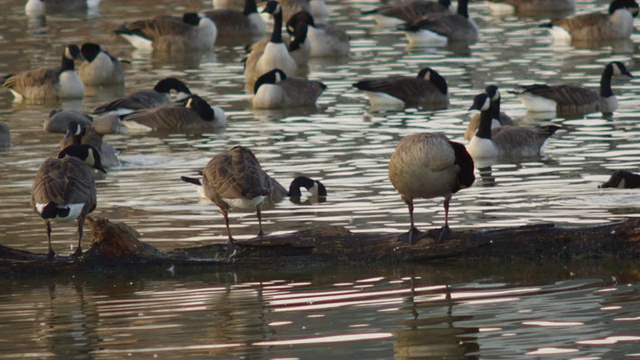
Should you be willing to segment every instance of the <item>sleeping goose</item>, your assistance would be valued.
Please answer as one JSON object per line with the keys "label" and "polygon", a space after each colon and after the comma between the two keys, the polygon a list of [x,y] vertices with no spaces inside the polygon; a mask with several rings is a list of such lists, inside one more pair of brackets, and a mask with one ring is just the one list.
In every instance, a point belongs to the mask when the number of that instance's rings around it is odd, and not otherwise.
{"label": "sleeping goose", "polygon": [[203,99],[197,95],[192,95],[187,98],[175,103],[171,103],[154,108],[140,110],[122,117],[122,124],[130,128],[142,128],[146,130],[200,131],[219,128],[226,126],[226,117],[223,110],[216,106],[212,107]]}
{"label": "sleeping goose", "polygon": [[392,76],[384,78],[377,78],[361,81],[352,85],[358,89],[362,90],[369,99],[372,106],[387,107],[402,107],[423,106],[432,109],[447,108],[449,101],[448,87],[445,79],[433,69],[427,67],[420,70],[417,77],[399,76]]}
{"label": "sleeping goose", "polygon": [[411,226],[409,232],[400,236],[400,240],[413,244],[420,238],[420,233],[415,226],[413,214],[414,206],[414,199],[419,198],[429,199],[440,196],[444,197],[445,223],[440,233],[439,239],[442,240],[446,238],[449,231],[448,220],[449,206],[452,195],[462,189],[470,187],[475,181],[473,160],[463,145],[449,140],[443,133],[420,133],[407,136],[400,140],[395,149],[389,162],[389,178],[395,189],[400,193],[403,200],[408,206]]}
{"label": "sleeping goose", "polygon": [[124,69],[120,61],[112,56],[99,45],[94,43],[84,43],[81,47],[81,53],[84,59],[78,69],[78,73],[84,84],[93,86],[119,84],[124,84],[124,78],[125,74]]}
{"label": "sleeping goose", "polygon": [[111,112],[115,112],[120,116],[128,114],[138,110],[153,108],[166,104],[171,103],[170,93],[174,90],[177,94],[177,100],[185,99],[191,95],[189,88],[181,81],[175,78],[170,77],[161,80],[156,84],[152,90],[147,90],[139,91],[114,99],[107,103],[100,105],[93,110],[93,113],[100,114]]}
{"label": "sleeping goose", "polygon": [[446,44],[452,42],[472,43],[477,41],[479,36],[478,28],[474,21],[469,18],[468,9],[468,0],[459,0],[456,14],[442,13],[437,13],[429,15],[417,21],[405,23],[397,26],[398,30],[402,30],[407,37],[411,46],[428,46],[436,44]]}
{"label": "sleeping goose", "polygon": [[82,254],[81,245],[84,221],[87,215],[96,209],[96,189],[93,175],[90,166],[103,171],[98,151],[87,145],[73,145],[59,152],[58,158],[49,158],[40,166],[36,175],[31,192],[31,205],[34,212],[40,215],[46,225],[48,241],[48,257],[52,259],[55,255],[51,245],[51,221],[71,221],[77,219],[78,227],[78,245],[73,255],[77,257]]}
{"label": "sleeping goose", "polygon": [[259,77],[254,86],[254,97],[252,101],[253,108],[258,109],[268,109],[285,108],[307,106],[314,106],[318,98],[326,88],[326,85],[318,81],[289,77],[280,69],[274,69]]}
{"label": "sleeping goose", "polygon": [[138,49],[154,50],[170,52],[181,52],[187,50],[209,50],[213,48],[217,35],[217,29],[215,23],[209,18],[203,14],[195,13],[185,13],[182,17],[166,16],[156,16],[149,19],[135,21],[131,23],[122,25],[113,32],[121,36]]}
{"label": "sleeping goose", "polygon": [[42,16],[48,14],[80,12],[85,12],[96,8],[99,4],[101,0],[28,0],[25,6],[25,14],[28,16]]}
{"label": "sleeping goose", "polygon": [[261,206],[264,200],[270,195],[272,188],[269,177],[262,169],[259,162],[251,150],[241,146],[235,146],[229,150],[215,155],[204,168],[202,182],[205,196],[220,208],[224,218],[227,230],[229,243],[235,243],[230,231],[228,213],[231,208],[238,208],[242,209],[255,208],[259,222],[260,230],[257,238],[263,237],[261,210]]}
{"label": "sleeping goose", "polygon": [[632,173],[628,171],[622,170],[616,170],[611,176],[608,181],[599,186],[599,188],[640,188],[640,175]]}
{"label": "sleeping goose", "polygon": [[525,105],[530,112],[554,112],[560,115],[577,114],[584,114],[596,112],[601,112],[606,114],[614,112],[618,106],[617,100],[611,88],[611,80],[614,75],[623,75],[633,78],[632,74],[628,71],[623,63],[615,61],[606,65],[601,76],[599,94],[592,90],[579,85],[552,85],[536,84],[522,87],[522,90],[513,92]]}
{"label": "sleeping goose", "polygon": [[244,75],[247,88],[252,90],[257,79],[263,74],[273,69],[278,68],[288,74],[296,74],[298,67],[296,62],[289,52],[289,50],[283,41],[282,34],[282,10],[280,4],[276,1],[268,1],[263,11],[272,14],[274,19],[274,27],[269,41],[265,44],[263,49],[260,49],[252,47],[251,52],[246,61]]}
{"label": "sleeping goose", "polygon": [[492,11],[522,14],[555,13],[553,12],[565,12],[574,10],[576,6],[576,0],[488,0],[488,4]]}
{"label": "sleeping goose", "polygon": [[[515,125],[512,119],[505,113],[500,111],[500,107],[501,95],[497,86],[493,85],[485,87],[485,92],[491,100],[492,117],[493,117],[491,128],[493,134],[500,126],[510,125]],[[469,141],[475,134],[479,126],[480,120],[480,114],[478,113],[471,118],[464,135],[464,138]]]}
{"label": "sleeping goose", "polygon": [[385,26],[396,26],[408,22],[415,22],[430,14],[437,13],[445,13],[450,12],[451,0],[426,1],[422,0],[413,0],[396,4],[390,4],[384,5],[372,10],[362,12],[363,15],[371,15],[378,24]]}
{"label": "sleeping goose", "polygon": [[304,11],[300,11],[289,18],[286,24],[287,30],[289,34],[293,34],[298,26],[302,23],[308,25],[307,35],[310,45],[310,57],[343,57],[349,55],[350,47],[350,39],[345,30],[336,26],[319,24],[315,25],[313,16],[308,12]]}
{"label": "sleeping goose", "polygon": [[10,90],[14,94],[16,101],[20,101],[24,99],[35,100],[76,99],[81,99],[84,94],[84,86],[80,78],[74,68],[74,59],[82,60],[80,49],[76,44],[70,44],[65,47],[60,67],[26,71],[5,77],[3,87]]}
{"label": "sleeping goose", "polygon": [[614,0],[610,3],[608,14],[602,13],[591,13],[569,17],[542,25],[544,27],[549,27],[552,35],[555,39],[562,40],[585,41],[597,41],[617,39],[628,39],[634,30],[633,19],[638,15],[639,7],[635,0]]}
{"label": "sleeping goose", "polygon": [[492,104],[491,99],[487,93],[483,93],[476,96],[473,104],[469,110],[481,110],[479,128],[467,146],[467,150],[475,160],[486,158],[507,158],[516,159],[539,156],[549,137],[557,131],[560,127],[553,125],[529,127],[525,127],[510,125],[499,127],[493,135],[491,127],[495,115],[491,108]]}
{"label": "sleeping goose", "polygon": [[218,35],[220,39],[231,37],[261,35],[266,32],[266,26],[264,20],[257,11],[256,0],[245,0],[244,9],[241,11],[237,9],[229,8],[223,8],[205,11],[204,14],[213,20],[218,30]]}

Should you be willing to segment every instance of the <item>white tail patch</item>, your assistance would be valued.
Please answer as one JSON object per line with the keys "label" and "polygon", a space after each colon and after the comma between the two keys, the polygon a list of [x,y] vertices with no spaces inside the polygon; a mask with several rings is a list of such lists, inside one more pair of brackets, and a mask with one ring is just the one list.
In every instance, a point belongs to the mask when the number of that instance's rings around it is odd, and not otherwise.
{"label": "white tail patch", "polygon": [[[57,208],[62,209],[69,208],[69,214],[65,217],[57,217],[53,220],[62,221],[71,221],[77,219],[81,213],[85,205],[84,203],[76,203],[74,204],[58,205]],[[37,203],[36,208],[40,215],[44,209],[49,203]]]}
{"label": "white tail patch", "polygon": [[571,35],[568,31],[563,28],[559,26],[554,25],[550,30],[550,32],[553,38],[557,41],[565,42],[567,41],[571,41]]}
{"label": "white tail patch", "polygon": [[234,208],[245,209],[250,208],[254,208],[263,202],[266,196],[257,196],[252,199],[248,199],[242,198],[232,199],[224,198],[223,200],[229,205]]}
{"label": "white tail patch", "polygon": [[400,109],[405,107],[405,103],[401,100],[388,94],[382,92],[364,91],[364,94],[368,97],[370,102],[373,107],[382,108],[388,108],[395,109],[400,108]]}
{"label": "white tail patch", "polygon": [[152,50],[153,46],[153,42],[151,40],[135,35],[124,34],[120,34],[124,39],[128,41],[131,45],[138,49],[145,50]]}
{"label": "white tail patch", "polygon": [[126,121],[126,120],[121,122],[121,126],[123,126],[124,127],[123,132],[127,133],[130,132],[134,133],[141,132],[148,132],[153,130],[153,128],[140,124],[134,121]]}

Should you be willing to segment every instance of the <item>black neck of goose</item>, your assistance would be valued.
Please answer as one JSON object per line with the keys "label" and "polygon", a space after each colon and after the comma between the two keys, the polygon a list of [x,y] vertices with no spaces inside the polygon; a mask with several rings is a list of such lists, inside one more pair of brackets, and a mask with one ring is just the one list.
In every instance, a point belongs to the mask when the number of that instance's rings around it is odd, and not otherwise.
{"label": "black neck of goose", "polygon": [[493,118],[499,120],[500,118],[500,103],[501,99],[499,98],[495,100],[492,100],[491,103],[491,108],[490,110]]}
{"label": "black neck of goose", "polygon": [[600,97],[606,98],[614,95],[611,86],[611,81],[613,74],[613,68],[611,65],[607,65],[604,70],[601,77],[600,84]]}
{"label": "black neck of goose", "polygon": [[447,94],[448,90],[448,87],[445,78],[433,71],[432,70],[429,76],[430,82],[443,94]]}
{"label": "black neck of goose", "polygon": [[458,3],[457,14],[458,14],[466,18],[469,18],[468,9],[468,0],[459,0]]}
{"label": "black neck of goose", "polygon": [[72,59],[68,59],[65,55],[67,54],[63,54],[61,64],[61,71],[74,70],[74,60]]}
{"label": "black neck of goose", "polygon": [[625,178],[625,187],[628,188],[640,188],[640,175],[631,173],[629,173]]}
{"label": "black neck of goose", "polygon": [[481,111],[480,116],[480,122],[476,136],[480,138],[487,139],[491,139],[491,129],[493,118],[492,108],[487,109],[489,110]]}
{"label": "black neck of goose", "polygon": [[254,0],[246,0],[243,12],[244,15],[247,16],[253,13],[257,13],[257,8],[256,1]]}
{"label": "black neck of goose", "polygon": [[274,43],[283,43],[282,34],[282,10],[281,10],[274,14],[273,13],[274,21],[274,26],[272,34],[271,39],[270,41]]}

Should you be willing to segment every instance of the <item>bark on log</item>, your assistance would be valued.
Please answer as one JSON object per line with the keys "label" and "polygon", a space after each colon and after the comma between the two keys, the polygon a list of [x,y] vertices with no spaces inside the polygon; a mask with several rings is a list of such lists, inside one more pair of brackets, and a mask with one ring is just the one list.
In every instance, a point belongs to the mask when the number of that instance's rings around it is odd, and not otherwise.
{"label": "bark on log", "polygon": [[131,266],[139,267],[166,266],[218,266],[222,267],[265,266],[299,266],[333,263],[369,264],[374,263],[423,263],[439,259],[450,258],[509,260],[532,260],[550,258],[621,256],[637,256],[640,252],[640,218],[634,218],[618,223],[585,227],[558,227],[548,224],[497,229],[453,231],[447,240],[441,242],[437,240],[438,231],[425,232],[416,244],[409,244],[398,240],[398,234],[353,233],[343,227],[331,226],[238,242],[234,245],[218,244],[170,250],[158,249],[139,240],[139,235],[135,230],[123,223],[112,223],[105,218],[89,219],[93,244],[79,260],[66,256],[58,256],[51,260],[44,255],[13,249],[0,245],[0,272],[48,272],[89,270],[104,267],[116,267]]}

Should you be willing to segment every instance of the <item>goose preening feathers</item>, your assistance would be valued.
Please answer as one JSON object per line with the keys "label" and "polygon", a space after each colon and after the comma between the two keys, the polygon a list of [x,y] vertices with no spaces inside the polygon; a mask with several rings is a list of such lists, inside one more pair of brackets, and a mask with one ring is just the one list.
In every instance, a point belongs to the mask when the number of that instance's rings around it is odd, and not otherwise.
{"label": "goose preening feathers", "polygon": [[448,221],[449,206],[452,196],[460,190],[471,186],[475,180],[473,159],[462,144],[451,141],[442,133],[420,133],[407,136],[400,140],[395,149],[389,162],[389,178],[395,189],[400,193],[403,200],[408,206],[411,226],[409,232],[399,238],[413,244],[418,240],[420,232],[415,228],[413,213],[415,199],[420,198],[430,199],[436,197],[444,197],[445,223],[440,233],[440,240],[445,239],[449,230]]}
{"label": "goose preening feathers", "polygon": [[81,47],[81,53],[84,60],[80,65],[78,69],[78,73],[84,84],[90,86],[109,85],[124,84],[124,78],[125,74],[124,69],[119,60],[112,56],[98,44],[92,43],[84,43]]}
{"label": "goose preening feathers", "polygon": [[610,176],[609,180],[599,186],[599,188],[640,188],[640,175],[624,170],[617,170]]}
{"label": "goose preening feathers", "polygon": [[271,109],[310,106],[314,106],[322,93],[326,89],[326,85],[318,81],[289,77],[280,69],[274,69],[259,77],[254,86],[254,97],[252,101],[253,108],[258,109]]}
{"label": "goose preening feathers", "polygon": [[372,10],[362,12],[363,15],[371,15],[378,24],[385,26],[396,26],[405,23],[418,21],[429,14],[450,12],[451,0],[426,1],[422,0],[413,0],[396,4],[386,4]]}
{"label": "goose preening feathers", "polygon": [[286,23],[286,27],[288,32],[293,35],[296,28],[302,24],[307,24],[307,36],[310,46],[310,57],[344,57],[349,55],[350,47],[350,39],[345,30],[336,26],[320,24],[316,24],[312,15],[308,12],[304,11],[300,11],[292,16]]}
{"label": "goose preening feathers", "polygon": [[477,41],[479,36],[478,28],[474,21],[469,17],[468,10],[468,0],[459,0],[456,14],[446,13],[435,13],[427,16],[419,20],[402,24],[397,26],[398,30],[402,30],[407,37],[411,46],[425,46],[446,44],[452,42],[472,43]]}

